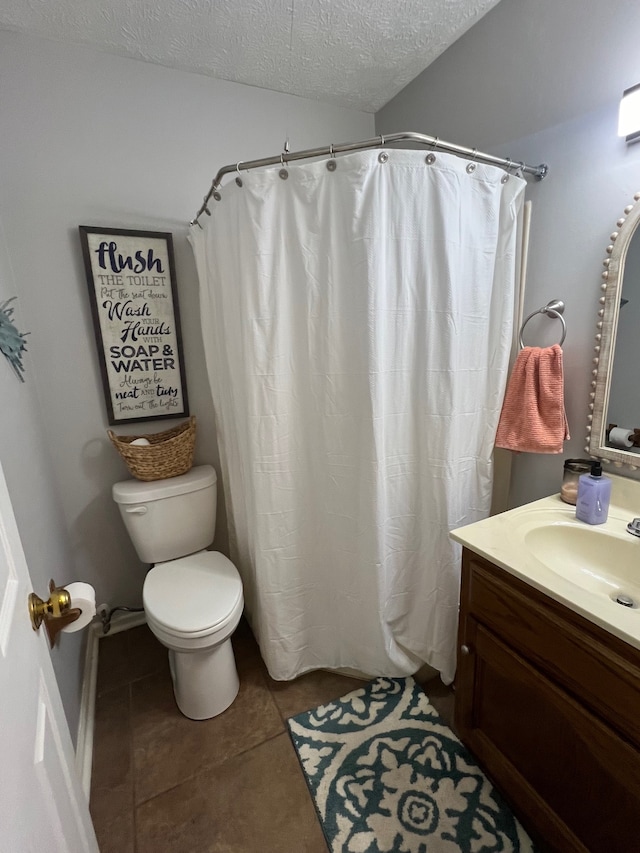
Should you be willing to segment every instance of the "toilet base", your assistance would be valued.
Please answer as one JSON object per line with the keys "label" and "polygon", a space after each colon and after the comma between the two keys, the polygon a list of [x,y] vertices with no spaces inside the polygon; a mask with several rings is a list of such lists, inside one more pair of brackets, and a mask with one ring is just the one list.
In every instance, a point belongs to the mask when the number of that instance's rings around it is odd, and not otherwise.
{"label": "toilet base", "polygon": [[175,698],[179,709],[186,717],[195,720],[202,720],[214,717],[226,710],[233,702],[239,690],[239,682],[231,640],[229,639],[209,650],[195,652],[184,652],[169,649],[169,660]]}

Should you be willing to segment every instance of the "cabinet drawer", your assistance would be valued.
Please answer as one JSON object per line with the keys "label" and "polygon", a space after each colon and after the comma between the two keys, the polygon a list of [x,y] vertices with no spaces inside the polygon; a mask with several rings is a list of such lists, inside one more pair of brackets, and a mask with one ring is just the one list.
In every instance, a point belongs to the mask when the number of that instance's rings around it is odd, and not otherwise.
{"label": "cabinet drawer", "polygon": [[603,630],[500,569],[465,551],[464,559],[467,577],[465,609],[476,619],[551,678],[604,718],[624,736],[640,747],[640,654]]}

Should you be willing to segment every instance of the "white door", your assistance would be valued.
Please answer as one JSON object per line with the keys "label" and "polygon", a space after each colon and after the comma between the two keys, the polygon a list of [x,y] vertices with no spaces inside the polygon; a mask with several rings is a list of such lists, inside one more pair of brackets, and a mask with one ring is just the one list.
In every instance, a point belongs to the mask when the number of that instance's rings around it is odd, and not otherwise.
{"label": "white door", "polygon": [[74,753],[47,647],[48,641],[43,627],[36,634],[32,629],[28,611],[28,594],[33,591],[46,598],[45,590],[33,590],[4,475],[0,467],[0,853],[39,853],[44,850],[59,853],[97,853],[98,848],[86,801],[74,767]]}

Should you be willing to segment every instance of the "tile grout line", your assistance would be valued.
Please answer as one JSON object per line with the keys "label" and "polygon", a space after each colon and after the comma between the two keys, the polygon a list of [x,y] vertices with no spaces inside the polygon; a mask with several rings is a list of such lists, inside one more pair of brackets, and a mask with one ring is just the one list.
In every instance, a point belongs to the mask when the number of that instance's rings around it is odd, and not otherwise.
{"label": "tile grout line", "polygon": [[187,783],[196,779],[200,776],[208,773],[215,768],[219,768],[242,756],[246,755],[283,735],[288,735],[287,731],[282,731],[268,737],[259,743],[228,757],[221,761],[201,766],[195,773],[177,782],[168,788],[153,795],[135,804],[135,809],[139,808]]}
{"label": "tile grout line", "polygon": [[[135,796],[136,776],[134,762],[132,714],[133,714],[132,699],[132,692],[131,679],[127,684],[128,710],[127,724],[128,738],[129,767],[131,782],[130,798],[133,853],[137,853],[137,836],[136,817]],[[130,631],[125,631],[126,641],[127,659],[131,661],[131,640]]]}
{"label": "tile grout line", "polygon": [[[137,825],[135,795],[136,785],[136,775],[134,759],[133,730],[133,692],[132,685],[134,680],[130,679],[127,684],[128,702],[128,742],[129,762],[131,782],[131,808],[133,853],[137,853],[138,846],[137,835]],[[130,661],[132,652],[131,645],[131,638],[130,631],[126,631],[126,638],[127,656]]]}
{"label": "tile grout line", "polygon": [[[134,685],[138,685],[142,681],[163,672],[161,668],[156,669],[128,680],[129,708],[129,744],[133,783],[132,788],[132,801],[134,828],[134,853],[138,850],[138,833],[137,829],[138,815],[138,810],[162,795],[167,794],[185,784],[192,781],[216,768],[223,767],[234,760],[245,756],[279,737],[283,734],[287,736],[287,741],[293,753],[295,754],[288,727],[288,720],[291,715],[287,716],[279,704],[269,676],[264,663],[260,655],[260,666],[259,678],[275,709],[282,728],[277,732],[250,746],[224,758],[223,760],[200,766],[192,773],[166,789],[137,801],[137,772],[135,768],[133,713],[133,693]],[[252,662],[253,654],[249,652],[243,656],[237,655],[240,649],[235,649],[237,660]]]}
{"label": "tile grout line", "polygon": [[261,657],[265,672],[260,674],[265,684],[272,701],[275,706],[284,728],[286,734],[288,730],[285,718],[283,712],[278,703],[270,684],[271,678]]}
{"label": "tile grout line", "polygon": [[[258,743],[231,755],[220,761],[198,767],[196,771],[168,788],[138,802],[134,792],[134,809],[136,810],[147,803],[160,796],[173,790],[183,784],[196,778],[203,773],[208,772],[213,768],[223,766],[237,757],[244,755],[278,737],[283,734],[288,735],[288,731],[285,720],[272,692],[269,683],[266,673],[260,672],[260,679],[274,706],[284,730],[282,730],[265,738]],[[129,685],[131,698],[133,685],[144,679],[139,678],[131,681]],[[131,700],[131,737],[133,740],[133,709]],[[137,774],[134,773],[134,781],[137,781]],[[154,675],[159,673],[150,673]],[[150,676],[142,676],[146,678]]]}
{"label": "tile grout line", "polygon": [[136,784],[136,775],[134,759],[133,738],[133,714],[132,691],[132,683],[128,684],[128,734],[129,756],[131,780],[131,798],[132,820],[133,842],[133,853],[137,853],[138,849],[137,827],[136,800],[135,796]]}
{"label": "tile grout line", "polygon": [[103,689],[97,693],[97,696],[102,696],[114,690],[130,686],[149,677],[157,675],[163,672],[164,666],[159,666],[143,674],[135,676],[134,678],[128,678],[119,683],[110,686],[106,689]]}
{"label": "tile grout line", "polygon": [[[288,746],[295,758],[296,762],[301,778],[307,781],[301,765],[299,756],[295,747],[292,737],[292,732],[288,725],[288,720],[291,717],[286,717],[284,712],[277,700],[271,685],[271,680],[268,669],[263,677],[271,697],[276,707],[284,728],[284,732]],[[324,833],[311,791],[307,784],[306,789],[309,800],[314,806],[315,817],[322,832]],[[265,668],[266,671],[266,664],[264,664]],[[298,714],[293,714],[292,717]]]}
{"label": "tile grout line", "polygon": [[274,703],[276,707],[281,720],[285,728],[285,734],[288,730],[286,719],[282,710],[276,699],[268,679],[269,677],[267,672],[267,678],[265,678],[267,688]]}

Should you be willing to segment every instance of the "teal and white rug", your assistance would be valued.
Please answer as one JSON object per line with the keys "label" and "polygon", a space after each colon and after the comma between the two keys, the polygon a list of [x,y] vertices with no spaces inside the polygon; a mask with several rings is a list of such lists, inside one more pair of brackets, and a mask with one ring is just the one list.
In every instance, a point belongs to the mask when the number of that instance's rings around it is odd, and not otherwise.
{"label": "teal and white rug", "polygon": [[532,853],[534,846],[501,797],[451,730],[444,724],[420,687],[410,678],[378,678],[367,685],[331,703],[291,718],[287,723],[327,840],[331,853],[519,853]]}

